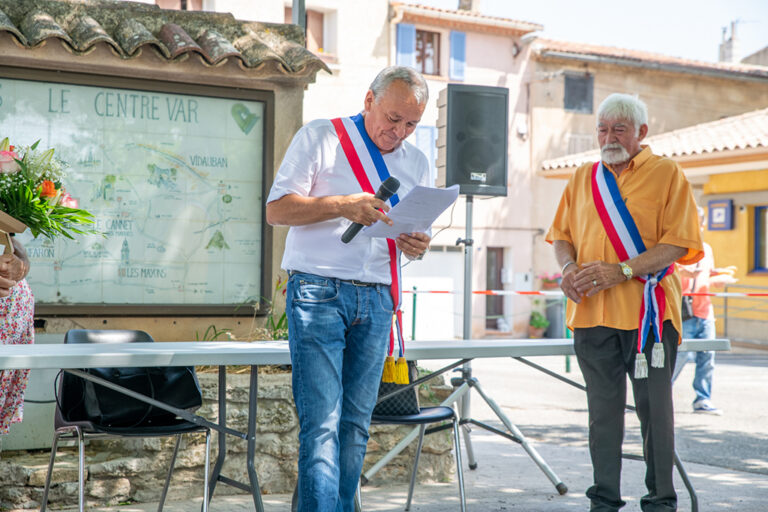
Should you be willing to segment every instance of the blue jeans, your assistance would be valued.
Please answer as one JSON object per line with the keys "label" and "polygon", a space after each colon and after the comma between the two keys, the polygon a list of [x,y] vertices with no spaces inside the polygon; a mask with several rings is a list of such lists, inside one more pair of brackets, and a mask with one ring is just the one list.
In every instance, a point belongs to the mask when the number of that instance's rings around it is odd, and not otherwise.
{"label": "blue jeans", "polygon": [[299,512],[351,512],[365,454],[371,416],[377,397],[392,320],[393,304],[388,285],[362,286],[337,279],[297,272],[292,274],[288,281],[286,306],[292,367],[293,395],[299,419],[298,508]]}
{"label": "blue jeans", "polygon": [[[699,352],[678,352],[675,368],[672,379],[674,382],[688,361],[695,360],[696,364],[693,386],[696,396],[694,403],[701,400],[711,400],[715,355],[715,351],[701,351]],[[714,320],[703,319],[698,317],[693,317],[683,322],[683,338],[696,339],[714,339],[716,333]]]}

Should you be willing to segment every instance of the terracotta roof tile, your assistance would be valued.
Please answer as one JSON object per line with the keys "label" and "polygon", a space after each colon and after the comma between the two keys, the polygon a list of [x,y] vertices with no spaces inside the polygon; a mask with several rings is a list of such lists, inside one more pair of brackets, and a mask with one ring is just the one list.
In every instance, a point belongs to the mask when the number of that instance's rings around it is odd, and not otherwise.
{"label": "terracotta roof tile", "polygon": [[236,47],[227,39],[215,30],[211,29],[207,29],[198,39],[200,45],[204,52],[209,58],[214,65],[223,59],[230,57],[239,57],[242,61],[242,57]]}
{"label": "terracotta roof tile", "polygon": [[[709,122],[700,124],[648,137],[644,142],[650,146],[655,154],[673,158],[709,154],[726,151],[763,148],[768,148],[768,108]],[[590,151],[543,161],[540,169],[546,171],[576,167],[588,162],[593,162],[599,159],[599,150]]]}
{"label": "terracotta roof tile", "polygon": [[0,32],[4,31],[12,33],[22,45],[27,45],[27,41],[25,37],[14,24],[11,20],[4,12],[0,11]]}
{"label": "terracotta roof tile", "polygon": [[26,36],[28,45],[33,47],[38,45],[45,40],[51,38],[59,38],[73,45],[73,42],[68,34],[56,21],[50,14],[41,10],[35,10],[27,13],[22,19],[19,27]]}
{"label": "terracotta roof tile", "polygon": [[132,18],[127,18],[120,21],[113,34],[117,40],[117,44],[116,48],[121,55],[125,57],[131,57],[138,56],[137,50],[146,45],[151,45],[167,59],[171,58],[170,53],[166,47],[156,38],[150,30],[137,20]]}
{"label": "terracotta roof tile", "polygon": [[709,71],[730,73],[759,78],[768,78],[768,67],[735,63],[713,62],[707,62],[688,59],[639,50],[628,49],[584,43],[560,41],[545,39],[536,39],[532,44],[535,52],[541,56],[553,56],[553,54],[569,54],[574,56],[611,58],[653,66],[664,65],[690,71]]}
{"label": "terracotta roof tile", "polygon": [[491,16],[474,11],[457,9],[447,9],[410,3],[404,2],[391,2],[392,5],[401,5],[420,9],[426,11],[430,11],[436,13],[446,13],[455,14],[479,20],[500,21],[517,23],[521,25],[525,25],[529,27],[533,30],[542,30],[543,26],[539,24],[533,23],[526,21],[510,19],[510,18]]}
{"label": "terracotta roof tile", "polygon": [[218,65],[230,58],[236,58],[242,70],[251,71],[267,69],[273,75],[312,77],[321,69],[330,72],[325,63],[303,46],[303,33],[299,27],[290,25],[238,21],[231,14],[164,10],[152,5],[135,2],[116,2],[112,0],[0,0],[0,32],[10,33],[19,45],[28,48],[37,48],[50,39],[59,39],[74,56],[88,54],[99,42],[109,45],[117,56],[127,60],[138,57],[143,49],[153,50],[169,62],[188,54],[199,54],[203,65]]}
{"label": "terracotta roof tile", "polygon": [[167,23],[163,25],[158,34],[158,38],[162,41],[169,50],[171,57],[175,58],[181,54],[191,52],[197,52],[206,57],[201,47],[179,26],[173,23]]}
{"label": "terracotta roof tile", "polygon": [[465,23],[469,25],[502,28],[513,31],[519,34],[524,34],[542,30],[543,26],[537,23],[487,15],[474,11],[455,9],[447,9],[404,2],[393,1],[389,3],[395,9],[400,10],[408,14],[417,16],[421,18],[438,20],[445,19],[460,23]]}
{"label": "terracotta roof tile", "polygon": [[96,20],[89,16],[75,18],[73,25],[75,25],[69,30],[69,34],[73,40],[76,48],[80,51],[85,51],[99,42],[105,42],[113,46],[116,51],[118,49],[114,41],[104,29]]}

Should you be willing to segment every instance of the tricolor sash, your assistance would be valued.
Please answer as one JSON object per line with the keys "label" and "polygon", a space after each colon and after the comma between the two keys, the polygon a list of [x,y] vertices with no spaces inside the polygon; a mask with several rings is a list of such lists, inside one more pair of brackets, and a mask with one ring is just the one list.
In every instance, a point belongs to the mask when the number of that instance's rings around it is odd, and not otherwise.
{"label": "tricolor sash", "polygon": [[[336,118],[331,120],[341,144],[342,149],[363,191],[375,195],[374,183],[377,187],[390,176],[389,172],[380,151],[367,134],[362,113],[350,118]],[[382,381],[409,384],[407,364],[404,355],[404,339],[402,333],[402,313],[401,308],[402,300],[400,266],[400,252],[397,248],[394,240],[387,238],[387,243],[390,260],[391,285],[390,290],[393,299],[394,309],[393,321],[389,336],[389,344]],[[397,338],[399,347],[399,357],[396,364],[393,355],[395,338]],[[397,205],[399,198],[394,193],[389,200],[391,206]]]}
{"label": "tricolor sash", "polygon": [[[594,204],[609,239],[620,260],[625,261],[639,255],[647,250],[635,223],[622,198],[614,174],[600,161],[593,165],[591,185]],[[646,357],[643,352],[649,333],[653,330],[655,341],[652,353],[651,367],[660,368],[664,366],[664,350],[661,342],[666,300],[664,290],[659,283],[665,276],[673,273],[673,264],[657,273],[634,277],[644,284],[643,297],[639,318],[638,338],[635,371],[635,379],[646,378],[648,370]]]}

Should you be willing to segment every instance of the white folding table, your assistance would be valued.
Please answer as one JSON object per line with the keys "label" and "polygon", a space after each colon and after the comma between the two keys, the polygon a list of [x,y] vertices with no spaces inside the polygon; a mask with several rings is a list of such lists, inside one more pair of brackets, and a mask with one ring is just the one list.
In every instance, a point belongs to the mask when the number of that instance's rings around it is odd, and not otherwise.
{"label": "white folding table", "polygon": [[[218,454],[210,482],[208,495],[210,501],[218,481],[251,493],[257,512],[264,511],[256,472],[254,468],[256,429],[258,377],[257,366],[290,364],[288,343],[279,341],[255,341],[251,342],[164,342],[117,344],[52,344],[30,345],[3,345],[0,349],[0,369],[63,369],[82,378],[96,382],[158,407],[172,412],[186,420],[218,431]],[[213,423],[202,417],[157,401],[85,373],[80,369],[102,367],[135,367],[192,366],[197,365],[218,365],[218,423]],[[250,365],[251,369],[247,431],[242,432],[226,427],[226,367],[230,365]],[[248,485],[220,474],[227,452],[225,433],[247,441],[247,469],[249,480]]]}
{"label": "white folding table", "polygon": [[[71,373],[106,386],[174,413],[188,421],[246,440],[249,483],[245,484],[220,475],[226,454],[226,435],[219,435],[219,451],[210,484],[209,500],[218,481],[252,493],[257,512],[264,512],[256,472],[254,468],[258,379],[257,366],[290,364],[288,344],[283,341],[254,341],[250,342],[165,342],[118,344],[75,344],[3,345],[0,351],[0,369],[64,369]],[[107,367],[196,366],[211,365],[219,367],[218,382],[218,424],[204,418],[132,392],[79,370],[84,368]],[[533,356],[573,355],[573,343],[571,339],[478,339],[464,340],[414,341],[408,344],[405,355],[409,359],[458,359],[454,363],[411,385],[417,385],[421,382],[477,358],[500,357],[512,357],[552,376],[583,389],[581,385],[524,359]],[[245,434],[226,426],[226,368],[230,365],[251,365],[248,425]],[[476,389],[494,410],[508,431],[492,430],[520,443],[562,494],[567,490],[517,428],[482,390],[475,378],[461,384],[444,403],[450,403],[460,399],[470,389]],[[685,340],[678,351],[730,350],[730,342],[726,339],[710,340]],[[368,478],[406,446],[416,435],[415,430],[363,476]],[[677,455],[676,464],[692,499],[693,511],[697,511],[696,495]],[[465,416],[461,420],[489,428]]]}

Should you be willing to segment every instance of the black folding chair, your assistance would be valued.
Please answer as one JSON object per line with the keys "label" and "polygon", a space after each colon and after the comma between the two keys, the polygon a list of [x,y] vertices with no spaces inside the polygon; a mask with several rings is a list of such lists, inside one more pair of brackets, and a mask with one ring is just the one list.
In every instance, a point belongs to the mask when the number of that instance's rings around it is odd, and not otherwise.
{"label": "black folding chair", "polygon": [[[420,408],[419,414],[397,416],[385,416],[373,415],[371,424],[419,425],[420,429],[417,448],[414,459],[405,511],[410,509],[417,473],[419,460],[425,435],[452,428],[456,455],[457,472],[460,500],[460,512],[466,512],[466,506],[459,435],[458,418],[453,408],[446,406],[437,406]],[[428,424],[450,421],[451,423],[428,428]]]}
{"label": "black folding chair", "polygon": [[[206,437],[203,502],[202,511],[207,512],[209,499],[208,494],[210,446],[210,429],[179,418],[148,424],[144,423],[131,427],[108,427],[84,420],[70,420],[66,418],[83,418],[83,378],[62,372],[58,387],[54,424],[55,430],[50,459],[41,506],[41,512],[46,510],[52,473],[59,440],[77,440],[79,461],[78,467],[79,511],[84,512],[84,493],[85,439],[176,436],[176,442],[165,483],[159,503],[158,512],[162,511],[171,479],[180,444],[182,434],[198,432],[204,432]],[[138,330],[92,330],[74,329],[66,333],[64,343],[129,343],[154,341],[148,333]],[[96,392],[106,388],[94,383]],[[196,387],[194,392],[199,394],[200,390]]]}

